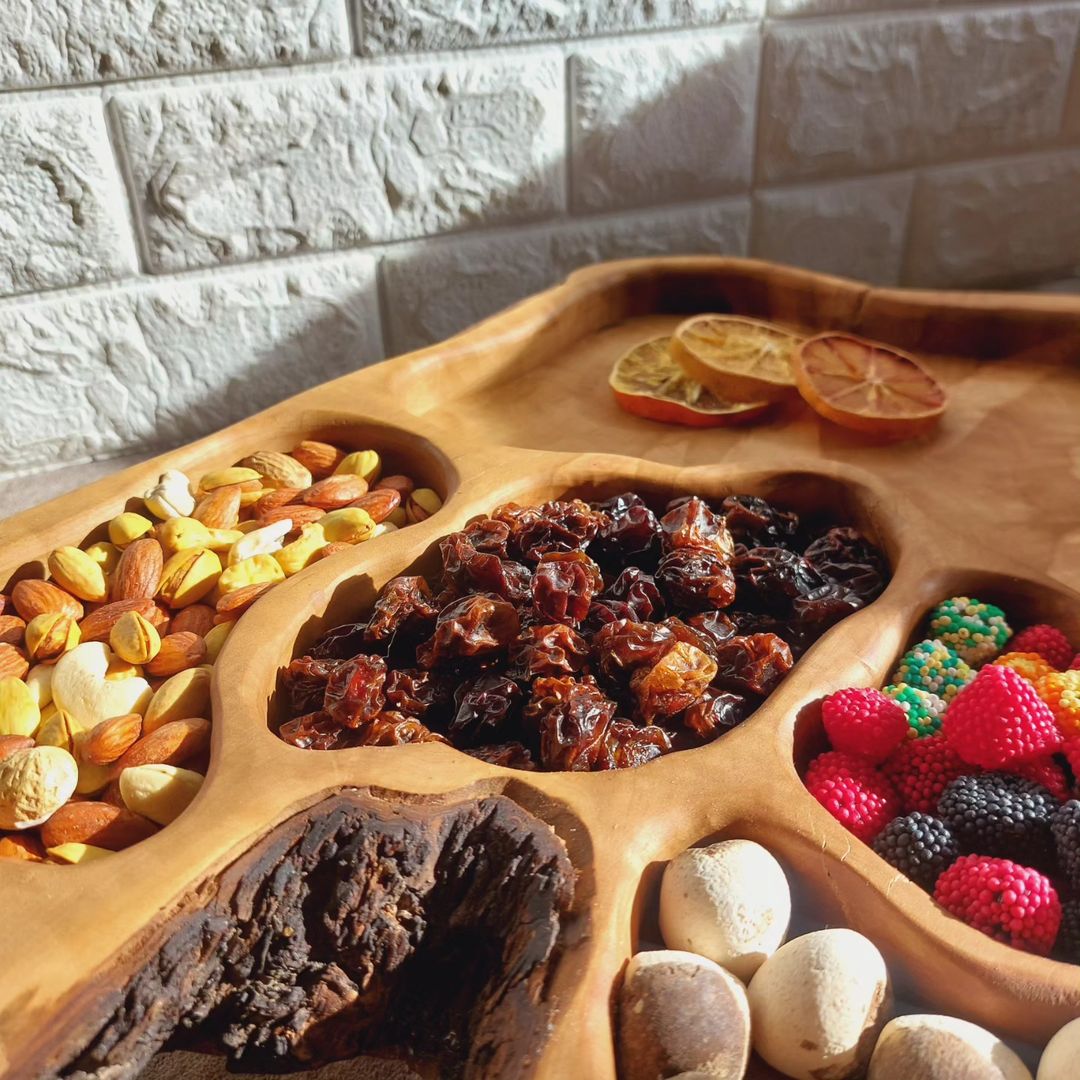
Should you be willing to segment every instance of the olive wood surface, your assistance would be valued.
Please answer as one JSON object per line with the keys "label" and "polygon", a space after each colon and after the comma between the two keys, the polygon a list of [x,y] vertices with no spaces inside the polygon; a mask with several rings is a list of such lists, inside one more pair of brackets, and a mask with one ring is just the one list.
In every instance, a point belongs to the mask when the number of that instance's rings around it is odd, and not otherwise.
{"label": "olive wood surface", "polygon": [[[929,1008],[952,1013],[1038,1044],[1080,1012],[1080,969],[1007,948],[950,917],[833,820],[803,789],[796,770],[820,747],[820,696],[845,685],[880,685],[934,602],[964,592],[1003,604],[1015,622],[1050,619],[1080,640],[1080,504],[1080,301],[1066,297],[875,290],[855,282],[748,260],[687,257],[631,261],[594,267],[444,343],[349,375],[192,444],[7,520],[0,527],[4,579],[42,573],[42,558],[57,544],[84,541],[168,466],[196,475],[260,449],[290,449],[302,438],[329,438],[357,448],[372,445],[446,498],[443,509],[428,520],[327,559],[272,590],[238,623],[214,669],[212,757],[206,783],[190,809],[160,834],[111,858],[75,867],[0,861],[0,909],[4,914],[0,1000],[0,1069],[9,1077],[67,1074],[90,1038],[87,1022],[154,960],[163,926],[212,902],[232,865],[320,801],[352,790],[391,803],[439,806],[501,795],[552,826],[578,874],[551,971],[539,993],[551,1014],[550,1035],[514,1071],[547,1078],[615,1076],[611,989],[650,919],[661,865],[684,847],[716,836],[744,836],[763,841],[850,925],[869,934]],[[893,564],[893,579],[880,599],[827,632],[748,722],[706,747],[666,756],[636,771],[599,774],[525,773],[494,767],[438,744],[311,753],[285,745],[271,731],[278,669],[329,625],[360,616],[382,584],[408,567],[435,569],[437,538],[497,504],[575,494],[600,496],[631,488],[662,494],[754,492],[798,508],[828,508],[866,529],[883,545]],[[640,338],[668,332],[686,313],[728,311],[771,319],[800,330],[847,329],[921,353],[950,391],[951,405],[938,431],[910,442],[883,444],[827,424],[795,402],[755,428],[697,431],[635,419],[614,406],[605,379],[614,359]],[[181,1014],[191,1003],[182,997],[167,1004]],[[157,1047],[140,1043],[132,1061]]]}

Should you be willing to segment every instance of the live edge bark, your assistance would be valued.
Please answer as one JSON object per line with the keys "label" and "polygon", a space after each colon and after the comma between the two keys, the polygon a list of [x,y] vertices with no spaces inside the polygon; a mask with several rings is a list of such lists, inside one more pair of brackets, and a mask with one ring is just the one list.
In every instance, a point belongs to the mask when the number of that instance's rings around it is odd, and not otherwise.
{"label": "live edge bark", "polygon": [[572,901],[574,872],[562,843],[551,829],[502,796],[443,805],[391,806],[366,795],[336,794],[287,820],[221,874],[214,888],[201,887],[161,931],[141,967],[113,978],[103,977],[73,1024],[44,1038],[20,1060],[14,1050],[9,1076],[80,1080],[128,1080],[163,1046],[224,1051],[242,1071],[287,1071],[364,1053],[397,1053],[437,1062],[443,1075],[470,1078],[525,1077],[531,1072],[548,1031],[553,1006],[545,990],[563,916]]}

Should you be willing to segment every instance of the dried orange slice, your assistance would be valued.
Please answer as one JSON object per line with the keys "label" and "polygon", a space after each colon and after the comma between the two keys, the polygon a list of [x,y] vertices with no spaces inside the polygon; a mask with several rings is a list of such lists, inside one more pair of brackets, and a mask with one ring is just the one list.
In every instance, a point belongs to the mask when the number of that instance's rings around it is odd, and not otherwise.
{"label": "dried orange slice", "polygon": [[808,404],[823,417],[848,428],[877,435],[900,437],[919,433],[936,423],[946,408],[946,394],[942,386],[911,356],[895,348],[842,333],[824,333],[805,341],[796,352],[794,370],[797,387]]}
{"label": "dried orange slice", "polygon": [[706,314],[687,319],[676,328],[671,345],[672,357],[689,377],[703,384],[717,396],[730,401],[775,401],[791,395],[795,389],[791,365],[792,357],[802,338],[767,322],[734,316]]}
{"label": "dried orange slice", "polygon": [[700,384],[688,378],[671,357],[669,351],[670,337],[660,337],[637,344],[616,362],[608,379],[617,403],[626,411],[643,418],[695,427],[717,427],[749,422],[761,415],[769,406],[763,401],[736,403],[722,401]]}

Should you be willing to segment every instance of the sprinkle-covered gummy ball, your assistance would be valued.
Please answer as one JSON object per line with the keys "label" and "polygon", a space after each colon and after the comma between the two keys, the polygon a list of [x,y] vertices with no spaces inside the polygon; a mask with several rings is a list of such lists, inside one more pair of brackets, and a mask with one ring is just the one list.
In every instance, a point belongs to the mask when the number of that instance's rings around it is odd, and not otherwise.
{"label": "sprinkle-covered gummy ball", "polygon": [[929,623],[931,636],[953,649],[968,665],[979,665],[997,656],[1012,633],[1000,608],[973,598],[961,596],[947,599],[931,612]]}
{"label": "sprinkle-covered gummy ball", "polygon": [[1046,675],[1054,672],[1054,668],[1040,654],[1011,651],[1003,654],[993,661],[993,666],[1007,667],[1021,675],[1030,682],[1035,683]]}
{"label": "sprinkle-covered gummy ball", "polygon": [[937,878],[959,856],[959,845],[947,825],[933,816],[918,811],[892,820],[875,838],[872,847],[887,862],[925,890],[932,891]]}
{"label": "sprinkle-covered gummy ball", "polygon": [[1038,679],[1035,684],[1036,691],[1041,699],[1047,704],[1054,716],[1061,734],[1067,738],[1080,736],[1080,670],[1069,670],[1057,672],[1051,672]]}
{"label": "sprinkle-covered gummy ball", "polygon": [[824,729],[834,749],[866,758],[876,763],[883,761],[905,738],[908,730],[906,717],[897,703],[877,689],[852,687],[838,691],[825,697],[822,703],[822,714]]}
{"label": "sprinkle-covered gummy ball", "polygon": [[926,639],[917,644],[905,654],[891,680],[892,684],[903,684],[928,691],[949,701],[974,678],[974,672],[969,666],[954,650],[937,640]]}
{"label": "sprinkle-covered gummy ball", "polygon": [[973,771],[973,767],[964,762],[942,734],[906,741],[883,762],[882,771],[889,778],[900,797],[905,813],[918,811],[936,815],[938,803],[943,791],[952,781]]}
{"label": "sprinkle-covered gummy ball", "polygon": [[860,839],[869,842],[900,812],[900,801],[891,783],[885,775],[864,759],[838,751],[829,751],[820,755],[811,762],[804,779],[806,788],[839,822]]}
{"label": "sprinkle-covered gummy ball", "polygon": [[907,734],[909,738],[922,738],[932,736],[940,729],[942,716],[946,708],[946,701],[936,694],[918,687],[904,684],[886,685],[881,692],[894,700],[904,712],[909,726]]}
{"label": "sprinkle-covered gummy ball", "polygon": [[1071,644],[1063,632],[1055,626],[1048,624],[1037,624],[1026,628],[1018,633],[1009,645],[1012,651],[1036,653],[1044,657],[1055,669],[1064,670],[1069,666],[1074,654]]}

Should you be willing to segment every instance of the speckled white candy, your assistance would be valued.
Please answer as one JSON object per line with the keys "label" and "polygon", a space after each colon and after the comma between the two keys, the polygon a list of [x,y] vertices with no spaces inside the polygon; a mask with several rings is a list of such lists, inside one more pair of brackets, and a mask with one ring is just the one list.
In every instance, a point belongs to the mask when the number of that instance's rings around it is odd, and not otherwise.
{"label": "speckled white candy", "polygon": [[860,1075],[867,1065],[878,1030],[885,1023],[890,996],[887,970],[881,954],[869,939],[847,928],[821,930],[789,941],[762,965],[749,985],[749,997],[755,1051],[772,1066],[795,1080],[843,1080]]}
{"label": "speckled white candy", "polygon": [[1075,1080],[1080,1070],[1080,1019],[1076,1019],[1067,1024],[1057,1032],[1047,1045],[1040,1060],[1036,1080]]}
{"label": "speckled white candy", "polygon": [[1030,1072],[1017,1055],[994,1034],[974,1024],[953,1017],[930,1014],[914,1014],[893,1019],[881,1032],[870,1063],[867,1080],[912,1080],[917,1077],[927,1080],[1032,1080]]}
{"label": "speckled white candy", "polygon": [[663,877],[660,896],[660,928],[667,947],[703,954],[746,982],[784,940],[791,916],[790,888],[780,864],[763,846],[748,840],[736,839],[682,852],[668,864]]}

